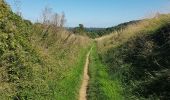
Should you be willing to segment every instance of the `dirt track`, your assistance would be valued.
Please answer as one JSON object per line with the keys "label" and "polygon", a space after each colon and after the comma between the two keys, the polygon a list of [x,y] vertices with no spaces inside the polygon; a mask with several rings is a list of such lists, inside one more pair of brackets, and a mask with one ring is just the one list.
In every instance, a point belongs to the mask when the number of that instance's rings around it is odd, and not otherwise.
{"label": "dirt track", "polygon": [[79,100],[87,100],[87,90],[89,79],[88,71],[89,61],[89,57],[91,50],[90,50],[86,56],[86,62],[84,66],[84,71],[82,83],[79,93]]}

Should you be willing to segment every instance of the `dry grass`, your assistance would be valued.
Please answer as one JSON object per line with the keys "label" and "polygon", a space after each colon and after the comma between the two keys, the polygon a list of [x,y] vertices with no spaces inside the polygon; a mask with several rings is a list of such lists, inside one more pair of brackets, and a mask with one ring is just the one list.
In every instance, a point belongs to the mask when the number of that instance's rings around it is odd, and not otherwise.
{"label": "dry grass", "polygon": [[170,17],[169,17],[170,15],[161,15],[159,18],[155,17],[157,18],[147,19],[143,20],[135,24],[128,25],[125,29],[120,31],[116,31],[110,34],[96,39],[96,40],[98,44],[99,49],[100,47],[101,52],[104,51],[108,50],[110,48],[118,46],[126,42],[131,38],[144,33],[149,33],[147,34],[151,33],[156,30],[164,24],[168,23],[169,20],[170,22]]}

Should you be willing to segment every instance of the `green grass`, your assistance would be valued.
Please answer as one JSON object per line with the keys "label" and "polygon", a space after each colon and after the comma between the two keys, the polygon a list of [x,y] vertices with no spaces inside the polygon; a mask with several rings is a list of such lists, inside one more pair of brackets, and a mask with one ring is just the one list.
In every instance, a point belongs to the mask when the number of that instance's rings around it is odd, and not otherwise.
{"label": "green grass", "polygon": [[123,96],[121,95],[122,93],[122,89],[120,85],[120,83],[118,79],[112,79],[111,75],[109,75],[108,68],[103,64],[101,62],[98,55],[96,46],[94,46],[91,52],[90,59],[89,70],[89,74],[90,78],[88,90],[88,99],[91,100],[123,100]]}
{"label": "green grass", "polygon": [[81,81],[83,73],[83,69],[84,69],[83,67],[85,63],[86,55],[89,49],[90,48],[85,48],[87,49],[82,49],[78,58],[77,62],[71,70],[65,73],[62,74],[64,74],[64,78],[58,82],[56,89],[54,95],[55,93],[55,98],[58,100],[74,100],[78,99],[78,94],[81,83]]}

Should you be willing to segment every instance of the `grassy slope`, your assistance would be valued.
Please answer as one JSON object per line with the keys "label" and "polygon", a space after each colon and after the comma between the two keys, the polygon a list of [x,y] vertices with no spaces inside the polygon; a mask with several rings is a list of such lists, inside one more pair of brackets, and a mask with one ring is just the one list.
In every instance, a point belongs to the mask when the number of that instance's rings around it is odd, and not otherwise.
{"label": "grassy slope", "polygon": [[88,38],[74,35],[63,29],[52,27],[51,26],[48,30],[46,26],[39,24],[32,25],[32,23],[28,21],[23,20],[23,19],[12,12],[9,7],[5,4],[3,0],[0,0],[0,96],[1,100],[14,99],[22,99],[20,100],[29,99],[39,99],[43,100],[61,98],[59,99],[66,100],[71,97],[74,100],[77,96],[79,85],[83,68],[85,57],[90,41]]}
{"label": "grassy slope", "polygon": [[124,89],[124,96],[128,99],[143,99],[156,100],[154,99],[168,100],[170,97],[170,92],[169,87],[170,89],[169,83],[170,85],[169,76],[169,68],[170,62],[169,54],[168,50],[170,49],[169,44],[169,36],[170,31],[169,29],[170,15],[162,15],[156,18],[144,20],[136,24],[130,25],[124,30],[112,34],[98,39],[98,49],[100,53],[102,59],[107,65],[109,69],[112,73],[113,78],[118,78],[121,83],[123,84],[121,84]]}
{"label": "grassy slope", "polygon": [[97,51],[97,50],[95,43],[91,52],[90,59],[89,70],[89,74],[90,78],[88,90],[88,99],[91,100],[122,100],[123,98],[121,94],[122,90],[119,84],[119,80],[115,78],[113,79],[109,74],[107,69],[109,69],[103,64],[102,64],[100,59],[99,58]]}
{"label": "grassy slope", "polygon": [[133,37],[134,37],[141,34],[150,34],[154,32],[167,23],[168,23],[169,17],[170,15],[163,15],[158,18],[147,19],[139,21],[138,23],[134,23],[127,26],[127,27],[122,30],[117,31],[113,32],[110,34],[96,39],[98,42],[98,47],[101,52],[104,52],[111,48],[117,47],[125,43],[130,39]]}

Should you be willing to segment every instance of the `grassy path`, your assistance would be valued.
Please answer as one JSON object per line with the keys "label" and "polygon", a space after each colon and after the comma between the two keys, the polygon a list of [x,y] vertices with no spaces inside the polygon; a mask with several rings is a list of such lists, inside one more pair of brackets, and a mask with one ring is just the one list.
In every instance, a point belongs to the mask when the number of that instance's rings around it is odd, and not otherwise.
{"label": "grassy path", "polygon": [[109,74],[109,68],[108,68],[103,64],[102,64],[100,59],[99,58],[95,44],[94,44],[93,48],[91,52],[89,64],[89,74],[90,78],[88,88],[87,95],[88,93],[88,100],[123,100],[123,98],[121,94],[122,93],[122,89],[121,87],[118,79],[114,79],[113,80],[112,75]]}

